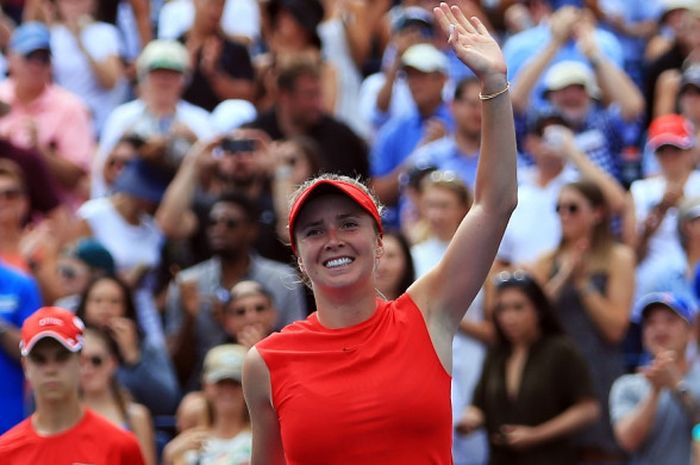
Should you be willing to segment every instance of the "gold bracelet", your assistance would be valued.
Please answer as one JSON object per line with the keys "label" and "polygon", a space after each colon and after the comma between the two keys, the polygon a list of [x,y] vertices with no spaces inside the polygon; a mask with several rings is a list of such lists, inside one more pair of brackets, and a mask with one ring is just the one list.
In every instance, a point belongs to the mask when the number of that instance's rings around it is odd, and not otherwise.
{"label": "gold bracelet", "polygon": [[493,99],[503,94],[504,94],[510,90],[510,82],[507,81],[505,88],[497,92],[489,94],[485,94],[479,93],[479,99],[483,101]]}

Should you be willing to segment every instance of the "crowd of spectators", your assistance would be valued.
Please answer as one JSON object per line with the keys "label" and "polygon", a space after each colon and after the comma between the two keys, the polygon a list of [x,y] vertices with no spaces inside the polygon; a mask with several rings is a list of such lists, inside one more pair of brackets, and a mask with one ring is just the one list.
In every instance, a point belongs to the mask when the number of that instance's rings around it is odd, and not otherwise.
{"label": "crowd of spectators", "polygon": [[[440,259],[472,201],[481,142],[480,83],[453,53],[433,19],[434,0],[18,0],[4,3],[0,16],[0,383],[0,435],[34,412],[33,386],[23,376],[19,346],[21,323],[42,306],[59,306],[74,312],[88,327],[81,356],[80,395],[84,405],[137,436],[145,464],[247,464],[250,456],[250,427],[241,390],[241,363],[246,350],[272,332],[311,313],[315,307],[291,249],[286,228],[290,194],[306,179],[326,171],[356,177],[370,185],[384,205],[384,253],[376,267],[379,297],[393,300]],[[518,144],[518,201],[489,276],[467,313],[453,344],[453,456],[457,465],[578,463],[583,464],[688,464],[693,460],[691,431],[700,421],[700,322],[696,319],[700,290],[700,0],[460,0],[465,13],[478,16],[502,45],[508,68]]]}

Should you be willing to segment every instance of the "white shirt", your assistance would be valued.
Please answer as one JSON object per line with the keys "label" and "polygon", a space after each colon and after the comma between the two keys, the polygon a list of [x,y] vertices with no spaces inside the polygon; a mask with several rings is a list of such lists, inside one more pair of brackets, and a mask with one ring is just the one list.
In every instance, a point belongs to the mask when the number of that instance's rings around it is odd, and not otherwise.
{"label": "white shirt", "polygon": [[[75,36],[63,25],[59,24],[51,27],[51,45],[53,72],[56,82],[82,99],[92,113],[94,126],[96,135],[100,131],[109,114],[126,99],[128,82],[123,78],[111,89],[106,89],[101,86],[87,58],[79,48]],[[97,62],[101,62],[111,57],[118,57],[120,52],[120,44],[119,31],[111,24],[100,22],[92,22],[81,31],[81,40],[90,56]]]}
{"label": "white shirt", "polygon": [[[104,164],[107,156],[121,138],[128,133],[143,116],[146,110],[145,104],[142,100],[138,99],[118,106],[110,115],[104,125],[93,167],[91,194],[92,198],[104,196],[108,193],[102,174]],[[180,101],[177,105],[174,119],[188,127],[200,139],[210,139],[213,135],[210,120],[210,114],[205,110],[185,101]]]}
{"label": "white shirt", "polygon": [[[667,212],[657,230],[648,241],[648,250],[645,258],[637,267],[637,296],[642,296],[653,288],[653,277],[657,274],[659,265],[670,261],[681,262],[685,259],[684,254],[677,231],[677,223],[678,211],[677,207],[672,207]],[[666,180],[660,176],[637,180],[631,184],[630,190],[635,204],[635,212],[639,230],[641,228],[649,213],[662,199],[667,185]],[[684,198],[700,196],[700,171],[692,171],[684,187]]]}
{"label": "white shirt", "polygon": [[510,219],[499,248],[497,258],[514,264],[525,264],[534,262],[546,251],[554,249],[560,241],[561,235],[561,228],[559,218],[555,210],[559,192],[564,185],[575,180],[578,175],[572,170],[566,169],[544,187],[536,183],[534,169],[521,168],[518,174],[520,183],[518,187],[518,204]]}
{"label": "white shirt", "polygon": [[[221,20],[221,28],[227,36],[244,36],[249,38],[253,41],[257,40],[260,34],[260,15],[258,3],[253,0],[226,0]],[[161,10],[158,20],[158,39],[176,39],[189,30],[194,22],[195,10],[192,0],[173,0],[166,3]]]}

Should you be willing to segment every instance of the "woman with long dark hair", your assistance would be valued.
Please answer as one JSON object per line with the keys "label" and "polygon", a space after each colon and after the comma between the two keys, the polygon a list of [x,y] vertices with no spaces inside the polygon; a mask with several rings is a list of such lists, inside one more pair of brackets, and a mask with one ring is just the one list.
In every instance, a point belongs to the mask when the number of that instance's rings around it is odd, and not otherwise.
{"label": "woman with long dark hair", "polygon": [[172,414],[177,404],[179,391],[171,363],[166,353],[143,339],[136,317],[136,311],[130,289],[123,281],[113,276],[105,276],[97,279],[88,286],[82,297],[76,313],[88,326],[93,326],[103,330],[113,338],[117,346],[117,356],[120,362],[117,374],[119,380],[133,395],[138,402],[147,406],[153,414]]}
{"label": "woman with long dark hair", "polygon": [[494,316],[497,343],[489,350],[471,405],[458,422],[458,430],[466,434],[482,426],[486,428],[489,437],[491,465],[521,465],[575,464],[577,451],[571,440],[573,434],[599,417],[599,406],[594,394],[586,362],[563,333],[554,311],[543,291],[533,278],[521,270],[513,273],[503,272],[497,276]]}
{"label": "woman with long dark hair", "polygon": [[613,382],[626,371],[622,341],[628,329],[634,288],[634,254],[631,248],[615,241],[611,230],[610,211],[602,191],[596,184],[586,179],[565,185],[560,191],[556,208],[561,224],[562,238],[557,248],[546,254],[535,264],[534,273],[550,299],[564,328],[588,363],[593,377],[594,388],[602,407],[603,414],[598,422],[579,436],[581,459],[584,463],[625,463],[625,456],[616,443],[609,420],[608,407],[609,390]]}
{"label": "woman with long dark hair", "polygon": [[106,418],[118,426],[133,432],[138,439],[146,465],[156,465],[155,443],[153,426],[150,413],[143,405],[133,402],[128,391],[121,386],[116,377],[119,361],[117,354],[118,349],[113,339],[106,332],[89,326],[84,333],[84,344],[81,354],[81,369],[80,382],[82,403],[90,409]]}

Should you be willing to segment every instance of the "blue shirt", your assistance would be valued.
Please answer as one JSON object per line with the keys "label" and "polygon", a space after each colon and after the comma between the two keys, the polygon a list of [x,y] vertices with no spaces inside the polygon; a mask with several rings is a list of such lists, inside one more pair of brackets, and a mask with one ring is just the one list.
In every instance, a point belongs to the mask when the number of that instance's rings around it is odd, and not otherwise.
{"label": "blue shirt", "polygon": [[[446,104],[442,103],[433,114],[428,117],[421,116],[417,110],[410,114],[392,119],[383,126],[378,134],[370,155],[370,172],[373,177],[379,177],[388,175],[403,163],[413,152],[424,135],[426,122],[433,117],[442,121],[447,127],[448,132],[452,133],[454,126],[453,118]],[[398,209],[394,206],[387,205],[383,213],[383,221],[387,226],[398,227],[400,222]]]}
{"label": "blue shirt", "polygon": [[430,143],[418,149],[412,157],[412,161],[418,166],[433,166],[437,169],[451,171],[455,172],[466,185],[473,191],[474,188],[479,157],[479,152],[471,154],[463,154],[459,148],[453,136],[449,136]]}
{"label": "blue shirt", "polygon": [[[543,23],[514,35],[510,37],[504,45],[503,52],[508,68],[508,76],[511,82],[516,82],[519,74],[525,64],[544,49],[551,40],[550,24]],[[622,70],[624,65],[624,56],[622,47],[616,37],[609,32],[601,29],[596,29],[595,33],[597,42],[602,53]],[[560,48],[556,55],[549,64],[548,68],[554,64],[563,61],[572,60],[581,62],[585,64],[589,64],[588,58],[579,51],[575,41],[570,40]],[[546,104],[543,80],[548,70],[545,70],[540,77],[531,97],[531,105],[539,108]]]}
{"label": "blue shirt", "polygon": [[[30,277],[13,270],[6,265],[0,264],[0,319],[5,323],[13,326],[18,329],[22,326],[23,321],[41,306],[41,298],[36,282]],[[0,348],[0,411],[0,435],[23,419],[25,415],[23,391],[24,385],[24,377],[20,363]]]}

